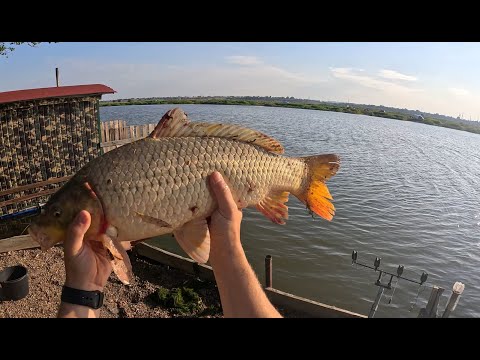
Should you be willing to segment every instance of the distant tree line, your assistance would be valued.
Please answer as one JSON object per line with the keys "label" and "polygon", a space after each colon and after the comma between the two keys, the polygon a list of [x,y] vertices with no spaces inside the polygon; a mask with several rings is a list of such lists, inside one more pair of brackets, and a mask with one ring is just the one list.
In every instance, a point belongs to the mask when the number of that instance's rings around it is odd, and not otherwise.
{"label": "distant tree line", "polygon": [[259,106],[282,107],[339,112],[387,118],[405,121],[409,121],[449,128],[480,134],[480,122],[454,118],[443,115],[421,112],[417,110],[399,109],[384,106],[351,104],[351,103],[324,102],[316,100],[298,99],[292,97],[248,96],[243,97],[233,96],[199,96],[195,97],[185,97],[141,98],[121,99],[109,101],[101,101],[100,106],[144,105],[173,104],[204,104],[227,105],[246,105]]}

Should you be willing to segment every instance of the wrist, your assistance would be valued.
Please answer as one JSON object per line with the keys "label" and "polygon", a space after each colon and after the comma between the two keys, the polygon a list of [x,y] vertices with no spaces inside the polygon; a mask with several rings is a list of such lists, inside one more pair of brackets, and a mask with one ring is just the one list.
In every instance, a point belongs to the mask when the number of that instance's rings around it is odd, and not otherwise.
{"label": "wrist", "polygon": [[61,301],[57,316],[60,318],[98,318],[100,315],[100,309],[93,309],[89,307],[81,305],[68,303]]}
{"label": "wrist", "polygon": [[236,262],[241,262],[247,259],[243,248],[240,242],[230,245],[224,248],[220,251],[212,250],[210,256],[210,261],[212,268],[217,269],[223,268],[225,266],[231,267]]}
{"label": "wrist", "polygon": [[64,285],[69,287],[72,288],[85,291],[98,291],[96,290],[103,292],[104,287],[92,282],[82,281],[77,281],[70,279],[67,278]]}

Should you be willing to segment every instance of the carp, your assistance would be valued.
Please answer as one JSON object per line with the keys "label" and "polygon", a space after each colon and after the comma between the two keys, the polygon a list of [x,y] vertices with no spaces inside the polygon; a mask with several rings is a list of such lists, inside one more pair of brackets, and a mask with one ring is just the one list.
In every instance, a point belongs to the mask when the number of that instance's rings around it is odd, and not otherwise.
{"label": "carp", "polygon": [[340,162],[339,155],[328,154],[300,157],[288,157],[281,155],[285,150],[278,141],[260,132],[232,124],[191,122],[183,110],[175,108],[165,114],[148,137],[127,144],[93,159],[80,170],[50,198],[39,216],[34,219],[28,230],[44,251],[65,240],[69,224],[81,210],[88,210],[92,216],[92,223],[86,235],[86,240],[99,241],[110,251],[113,270],[124,284],[129,284],[133,277],[130,261],[126,251],[131,243],[168,233],[173,233],[181,248],[194,260],[200,263],[208,262],[210,247],[208,228],[199,232],[185,231],[193,224],[203,221],[211,215],[217,205],[209,185],[208,178],[214,171],[220,172],[227,183],[239,208],[254,206],[274,223],[284,224],[288,217],[287,201],[290,193],[306,205],[308,210],[329,221],[334,217],[335,209],[326,181],[338,172]]}

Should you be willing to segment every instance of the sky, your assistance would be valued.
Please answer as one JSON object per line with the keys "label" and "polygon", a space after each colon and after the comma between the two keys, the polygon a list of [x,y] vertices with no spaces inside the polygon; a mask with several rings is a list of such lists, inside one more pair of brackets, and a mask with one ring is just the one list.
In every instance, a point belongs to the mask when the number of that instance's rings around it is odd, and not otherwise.
{"label": "sky", "polygon": [[0,92],[5,91],[55,86],[55,67],[59,68],[61,85],[100,83],[112,87],[117,93],[103,96],[103,100],[129,98],[183,96],[291,96],[298,98],[391,106],[480,120],[480,43],[380,43],[345,42],[267,43],[199,43],[153,43],[135,43],[67,42],[63,43],[42,43],[34,48],[24,45],[20,46],[6,58],[0,56]]}

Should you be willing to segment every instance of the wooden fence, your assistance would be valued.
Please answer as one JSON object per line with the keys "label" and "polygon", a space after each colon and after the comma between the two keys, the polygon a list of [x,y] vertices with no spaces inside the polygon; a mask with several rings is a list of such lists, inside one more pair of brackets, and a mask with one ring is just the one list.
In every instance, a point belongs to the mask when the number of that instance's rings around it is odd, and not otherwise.
{"label": "wooden fence", "polygon": [[112,120],[101,123],[101,143],[100,145],[104,152],[104,153],[112,150],[120,146],[148,136],[154,129],[156,125],[154,124],[132,125],[127,125],[125,120]]}

